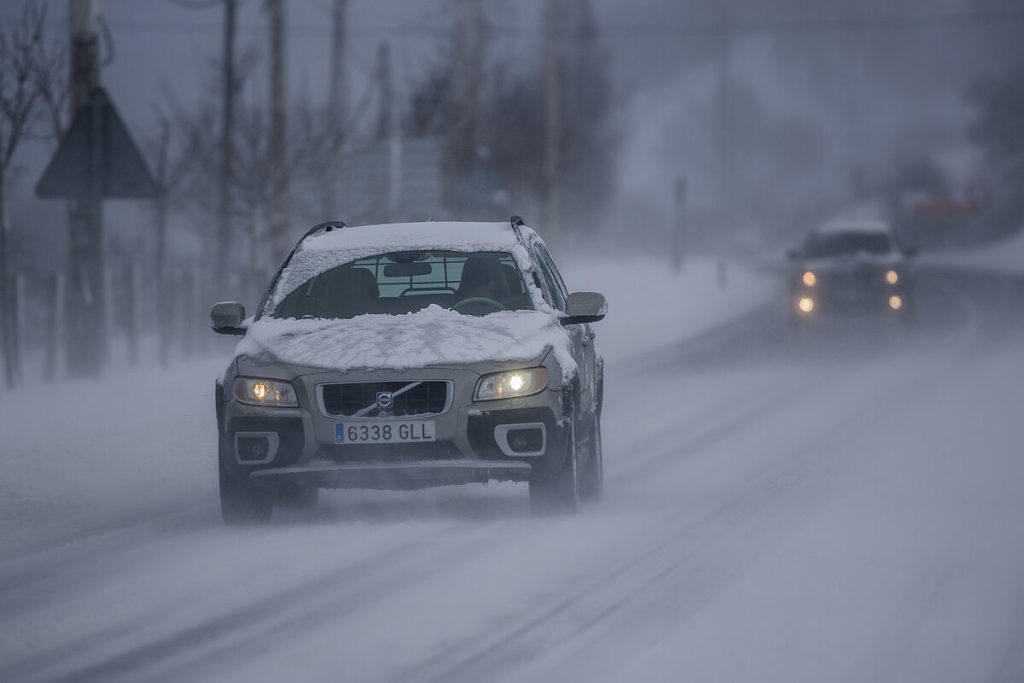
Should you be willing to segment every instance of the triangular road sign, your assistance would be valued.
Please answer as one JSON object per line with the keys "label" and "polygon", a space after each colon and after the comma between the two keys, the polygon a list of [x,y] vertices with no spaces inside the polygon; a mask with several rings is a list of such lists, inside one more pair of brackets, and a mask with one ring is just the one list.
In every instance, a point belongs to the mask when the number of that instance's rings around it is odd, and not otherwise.
{"label": "triangular road sign", "polygon": [[103,175],[99,187],[102,198],[152,198],[158,195],[159,188],[112,102],[103,88],[98,86],[91,90],[87,99],[77,112],[69,130],[36,186],[35,192],[41,198],[87,198],[91,191],[90,159],[93,118],[96,113],[101,117],[101,138],[99,167]]}

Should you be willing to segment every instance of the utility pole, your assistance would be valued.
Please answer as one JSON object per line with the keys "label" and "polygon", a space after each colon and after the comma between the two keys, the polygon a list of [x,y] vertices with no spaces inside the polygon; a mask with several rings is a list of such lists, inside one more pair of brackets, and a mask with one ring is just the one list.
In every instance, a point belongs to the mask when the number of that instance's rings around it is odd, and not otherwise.
{"label": "utility pole", "polygon": [[546,128],[543,173],[547,188],[547,205],[546,230],[550,236],[549,241],[556,242],[561,233],[560,216],[561,183],[560,172],[561,118],[560,99],[561,95],[557,28],[558,10],[558,0],[547,0],[546,11]]}
{"label": "utility pole", "polygon": [[67,368],[70,374],[82,377],[92,377],[100,374],[107,355],[107,320],[110,312],[106,305],[107,291],[104,275],[103,201],[107,198],[155,198],[159,189],[144,159],[107,93],[99,84],[98,42],[96,29],[98,0],[70,0],[72,123],[35,187],[36,195],[43,198],[69,199],[68,321]]}
{"label": "utility pole", "polygon": [[[8,264],[7,228],[8,224],[5,194],[0,187],[0,342],[2,342],[6,387],[13,388],[20,382],[21,368],[17,321],[18,313],[17,307],[18,301],[14,277],[9,273]],[[0,184],[4,181],[0,176]]]}
{"label": "utility pole", "polygon": [[[89,188],[85,196],[70,201],[69,210],[68,318],[69,343],[67,347],[67,370],[73,376],[98,376],[105,360],[106,338],[106,295],[103,276],[102,183],[101,153],[103,128],[101,115],[96,110],[93,114],[89,148]],[[97,27],[98,5],[97,0],[70,0],[71,60],[71,117],[86,103],[90,91],[100,83],[99,46]]]}
{"label": "utility pole", "polygon": [[268,161],[270,189],[269,226],[274,253],[270,262],[277,262],[288,251],[290,238],[287,232],[287,219],[286,202],[288,186],[288,171],[285,153],[285,111],[284,16],[283,0],[267,0],[267,9],[269,16],[270,50],[269,91],[270,127],[268,137]]}
{"label": "utility pole", "polygon": [[227,286],[228,256],[231,234],[231,182],[233,175],[233,137],[234,99],[236,88],[236,80],[234,70],[234,47],[236,28],[237,0],[224,0],[223,70],[221,140],[221,165],[219,177],[219,224],[217,262],[218,292],[224,292]]}
{"label": "utility pole", "polygon": [[322,199],[323,219],[337,219],[337,196],[340,171],[339,157],[341,153],[343,130],[346,120],[344,57],[345,19],[347,0],[334,0],[332,5],[331,24],[331,41],[330,74],[328,107],[329,147],[326,172],[326,186]]}
{"label": "utility pole", "polygon": [[681,270],[684,261],[685,239],[685,212],[687,189],[687,181],[685,176],[680,175],[676,178],[674,196],[674,220],[672,238],[672,262],[673,270],[677,272]]}
{"label": "utility pole", "polygon": [[735,175],[732,110],[731,102],[732,90],[730,71],[730,63],[732,46],[732,12],[730,0],[720,0],[719,9],[719,31],[717,75],[718,79],[716,109],[717,128],[716,133],[716,152],[718,156],[718,179],[717,198],[720,227],[730,229],[735,218],[734,203],[735,188],[733,187]]}
{"label": "utility pole", "polygon": [[380,103],[378,115],[377,137],[381,144],[382,153],[387,153],[388,183],[388,219],[394,219],[398,211],[401,193],[402,152],[394,106],[393,78],[390,46],[386,43],[381,43],[378,48],[377,69]]}
{"label": "utility pole", "polygon": [[393,101],[393,88],[390,46],[382,41],[378,47],[376,70],[376,77],[378,85],[379,99],[379,104],[377,130],[377,139],[382,140],[388,140],[391,136]]}
{"label": "utility pole", "polygon": [[458,89],[461,144],[465,146],[463,152],[467,161],[474,160],[477,146],[482,142],[482,124],[483,50],[484,16],[481,0],[461,0],[459,40],[459,56],[458,65],[460,72],[457,85]]}
{"label": "utility pole", "polygon": [[161,365],[166,368],[169,356],[169,341],[171,334],[170,310],[168,293],[169,287],[165,286],[166,268],[166,249],[169,206],[168,185],[168,151],[171,139],[171,129],[169,121],[162,119],[161,124],[156,169],[161,191],[155,200],[157,239],[155,265],[155,278],[157,286],[158,320],[158,353]]}

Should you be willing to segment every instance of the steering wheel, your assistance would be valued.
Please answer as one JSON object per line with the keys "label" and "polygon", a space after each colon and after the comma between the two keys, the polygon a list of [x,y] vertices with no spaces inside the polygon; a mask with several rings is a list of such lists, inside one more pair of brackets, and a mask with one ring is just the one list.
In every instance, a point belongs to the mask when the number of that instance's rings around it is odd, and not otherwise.
{"label": "steering wheel", "polygon": [[484,315],[488,313],[507,310],[503,304],[496,300],[488,297],[476,296],[463,299],[451,306],[451,310],[470,315]]}

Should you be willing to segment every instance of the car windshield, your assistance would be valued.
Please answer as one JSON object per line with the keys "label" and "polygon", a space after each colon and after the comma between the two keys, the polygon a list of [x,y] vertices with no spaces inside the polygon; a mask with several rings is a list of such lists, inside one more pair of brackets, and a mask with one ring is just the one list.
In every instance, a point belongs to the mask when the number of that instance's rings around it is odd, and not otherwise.
{"label": "car windshield", "polygon": [[810,236],[805,244],[803,252],[805,257],[814,258],[822,258],[855,254],[859,252],[874,254],[888,254],[891,249],[891,242],[887,234],[877,232],[842,232],[826,234],[815,234]]}
{"label": "car windshield", "polygon": [[420,310],[430,305],[437,305],[469,314],[479,315],[502,310],[528,310],[534,307],[516,262],[510,254],[502,252],[417,251],[413,252],[395,252],[356,260],[319,273],[288,294],[270,313],[273,318],[311,318],[346,319],[365,314],[404,314]]}

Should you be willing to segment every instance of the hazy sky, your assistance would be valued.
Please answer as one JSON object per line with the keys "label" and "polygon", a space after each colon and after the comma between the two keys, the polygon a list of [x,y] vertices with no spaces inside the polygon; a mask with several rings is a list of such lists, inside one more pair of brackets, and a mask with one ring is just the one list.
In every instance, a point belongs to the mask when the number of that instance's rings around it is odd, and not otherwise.
{"label": "hazy sky", "polygon": [[[632,0],[593,0],[594,11],[609,59],[615,95],[615,119],[622,127],[619,206],[622,213],[648,212],[650,220],[666,221],[674,178],[684,174],[690,182],[692,207],[699,214],[741,195],[749,205],[769,205],[780,192],[799,202],[801,197],[842,190],[854,165],[876,173],[896,157],[926,153],[942,161],[954,175],[969,175],[973,161],[963,133],[970,114],[964,100],[965,84],[973,74],[996,69],[1005,61],[1004,46],[1015,42],[1024,23],[976,16],[979,10],[1016,9],[1015,3],[998,0],[760,0]],[[114,45],[102,78],[132,130],[141,137],[151,130],[155,109],[193,103],[214,84],[220,51],[222,9],[188,9],[168,0],[101,0]],[[385,40],[393,47],[397,89],[407,89],[444,51],[455,0],[349,0],[347,51],[350,108],[373,107],[369,90],[377,46]],[[286,3],[289,97],[324,100],[329,50],[330,0],[290,0]],[[514,3],[487,2],[490,59],[530,66],[543,55],[542,0],[524,0]],[[265,55],[266,29],[261,0],[241,0],[238,51]],[[241,96],[259,106],[266,100],[266,75],[260,62]],[[18,0],[2,0],[4,17],[15,14]],[[55,17],[64,17],[65,2],[55,3]]]}

